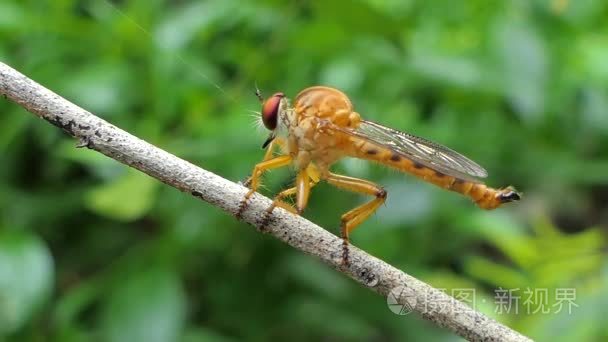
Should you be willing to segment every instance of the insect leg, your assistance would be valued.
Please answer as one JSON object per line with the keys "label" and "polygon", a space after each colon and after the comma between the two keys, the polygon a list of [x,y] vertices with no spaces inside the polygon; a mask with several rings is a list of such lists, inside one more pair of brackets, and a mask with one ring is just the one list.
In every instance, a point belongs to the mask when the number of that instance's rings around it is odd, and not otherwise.
{"label": "insect leg", "polygon": [[341,220],[341,236],[343,240],[343,264],[348,265],[348,255],[349,233],[376,211],[379,206],[385,202],[388,193],[383,188],[376,184],[366,180],[330,173],[325,179],[328,183],[339,188],[350,191],[375,196],[374,199],[353,209],[342,215]]}
{"label": "insect leg", "polygon": [[[280,207],[289,211],[294,214],[301,214],[302,210],[298,209],[291,204],[283,201],[287,197],[297,194],[298,190],[297,186],[295,186],[282,191],[276,195],[270,207],[266,210],[269,215],[276,207]],[[310,181],[308,186],[310,190],[316,183]]]}
{"label": "insect leg", "polygon": [[311,186],[310,178],[308,174],[307,169],[302,169],[298,174],[296,178],[296,185],[295,185],[297,189],[296,194],[296,205],[297,213],[301,214],[306,207],[309,199]]}
{"label": "insect leg", "polygon": [[[272,159],[273,157],[273,151],[275,146],[280,146],[280,143],[276,140],[278,139],[274,139],[274,140],[270,142],[268,146],[266,147],[266,151],[262,160],[262,161],[266,161]],[[252,175],[247,178],[243,181],[241,181],[241,184],[247,187],[251,187]]]}
{"label": "insect leg", "polygon": [[266,148],[266,151],[264,155],[263,161],[265,161],[271,159],[273,156],[273,151],[275,146],[279,146],[279,144],[276,139],[270,142]]}
{"label": "insect leg", "polygon": [[[294,187],[285,190],[277,194],[271,206],[266,210],[270,214],[275,207],[279,206],[295,214],[301,214],[307,205],[310,193],[310,189],[320,182],[316,173],[316,169],[311,165],[305,169],[300,171],[296,178],[296,183]],[[283,201],[283,199],[294,194],[296,195],[296,207]]]}
{"label": "insect leg", "polygon": [[293,195],[297,193],[297,189],[295,186],[282,191],[276,195],[274,199],[272,204],[268,207],[267,212],[269,215],[276,207],[280,207],[294,214],[297,214],[297,211],[294,206],[282,200],[288,197]]}
{"label": "insect leg", "polygon": [[241,215],[244,210],[246,206],[246,202],[253,194],[257,189],[259,185],[262,174],[266,171],[282,167],[289,165],[292,161],[292,157],[288,155],[283,155],[258,163],[254,168],[252,174],[250,183],[251,187],[249,191],[241,202],[239,209],[237,213],[237,217]]}
{"label": "insect leg", "polygon": [[[274,208],[278,206],[291,212],[298,215],[302,213],[307,204],[311,188],[315,186],[319,182],[319,178],[317,176],[316,169],[311,169],[312,165],[301,171],[297,174],[295,186],[282,191],[278,194],[275,197],[272,204],[268,207],[260,228],[262,230],[267,226]],[[296,195],[296,207],[289,203],[282,201],[285,197]]]}

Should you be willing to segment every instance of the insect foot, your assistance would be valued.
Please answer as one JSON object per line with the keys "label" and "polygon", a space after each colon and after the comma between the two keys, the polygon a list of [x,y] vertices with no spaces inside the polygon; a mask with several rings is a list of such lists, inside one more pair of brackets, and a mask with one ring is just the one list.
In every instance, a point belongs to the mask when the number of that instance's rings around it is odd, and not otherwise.
{"label": "insect foot", "polygon": [[247,209],[249,202],[249,200],[254,191],[250,190],[243,198],[240,203],[239,206],[239,207],[235,215],[237,219],[241,220],[243,212]]}
{"label": "insect foot", "polygon": [[341,265],[345,267],[349,267],[350,266],[349,249],[349,243],[348,239],[344,238],[342,238],[342,248]]}
{"label": "insect foot", "polygon": [[249,176],[243,180],[242,180],[237,183],[245,187],[250,188],[251,186],[252,177]]}
{"label": "insect foot", "polygon": [[240,220],[242,219],[242,215],[247,206],[247,199],[245,198],[243,199],[242,199],[239,205],[239,207],[236,213],[235,217]]}
{"label": "insect foot", "polygon": [[263,233],[267,231],[267,228],[271,221],[274,216],[273,214],[273,210],[271,210],[275,207],[272,207],[268,209],[270,210],[266,210],[263,215],[259,225],[258,230]]}

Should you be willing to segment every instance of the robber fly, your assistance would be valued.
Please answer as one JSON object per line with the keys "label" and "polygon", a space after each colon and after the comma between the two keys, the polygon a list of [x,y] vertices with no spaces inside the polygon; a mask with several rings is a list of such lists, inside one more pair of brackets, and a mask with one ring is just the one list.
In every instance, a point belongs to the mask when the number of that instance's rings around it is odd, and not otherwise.
{"label": "robber fly", "polygon": [[[345,213],[341,218],[341,236],[343,240],[343,263],[348,265],[348,246],[350,233],[370,216],[386,200],[387,192],[380,186],[367,180],[355,178],[330,172],[330,166],[343,157],[351,157],[374,161],[411,174],[445,189],[457,192],[469,197],[482,209],[494,209],[505,203],[520,200],[520,194],[512,187],[497,189],[486,186],[480,179],[488,176],[486,170],[474,162],[451,149],[407,133],[401,132],[361,118],[346,95],[337,89],[323,86],[315,86],[302,90],[292,103],[284,94],[279,92],[264,100],[258,90],[256,94],[262,103],[261,119],[265,127],[272,132],[264,145],[267,150],[262,161],[254,167],[249,183],[250,189],[242,203],[242,210],[247,200],[259,187],[261,175],[266,171],[291,165],[298,171],[294,186],[279,193],[268,210],[269,215],[277,205],[296,214],[301,214],[308,204],[311,188],[322,180],[338,188],[372,196],[372,200]],[[285,197],[295,195],[295,207],[284,201]],[[280,154],[275,155],[274,148],[280,148]]]}

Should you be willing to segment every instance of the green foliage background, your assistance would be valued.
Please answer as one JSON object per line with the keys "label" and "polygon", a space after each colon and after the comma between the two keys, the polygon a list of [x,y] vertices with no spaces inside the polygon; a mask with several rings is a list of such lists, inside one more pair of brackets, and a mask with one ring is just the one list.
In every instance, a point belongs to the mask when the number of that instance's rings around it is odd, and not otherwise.
{"label": "green foliage background", "polygon": [[[280,90],[291,96],[307,86],[324,83],[346,91],[363,117],[443,143],[471,157],[489,170],[488,184],[498,187],[513,184],[525,193],[524,201],[490,213],[479,210],[465,198],[384,168],[356,161],[345,161],[335,166],[337,171],[383,183],[389,193],[388,204],[353,234],[354,244],[449,293],[458,288],[475,289],[475,308],[540,341],[607,340],[608,260],[604,254],[608,206],[608,3],[590,0],[485,1],[344,0],[326,1],[207,1],[3,0],[0,4],[0,59],[70,100],[134,134],[235,182],[246,177],[264,152],[260,149],[266,132],[252,128],[251,110],[260,110],[253,92],[255,82],[267,95]],[[367,340],[455,340],[454,336],[414,316],[398,316],[388,310],[385,300],[312,259],[253,229],[218,210],[91,151],[74,148],[75,142],[58,130],[4,99],[0,99],[0,339],[19,341],[212,341],[284,339]],[[306,217],[336,233],[340,215],[365,199],[321,185],[314,190]],[[520,297],[508,313],[496,312],[495,289],[511,289]],[[575,308],[557,313],[555,289],[576,288]],[[289,183],[292,173],[277,171],[267,177],[267,195]],[[525,304],[525,289],[548,289],[549,299]],[[544,303],[551,313],[534,312]]]}

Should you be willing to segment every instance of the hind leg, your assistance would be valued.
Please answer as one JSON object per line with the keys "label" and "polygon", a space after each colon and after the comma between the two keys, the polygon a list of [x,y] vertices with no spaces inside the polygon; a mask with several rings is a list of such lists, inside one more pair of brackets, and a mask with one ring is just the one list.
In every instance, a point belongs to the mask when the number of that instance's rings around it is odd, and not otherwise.
{"label": "hind leg", "polygon": [[343,249],[342,262],[345,266],[349,264],[349,256],[348,252],[349,238],[350,233],[376,211],[380,205],[384,203],[388,194],[381,186],[366,180],[330,173],[325,179],[330,184],[336,187],[353,192],[375,196],[375,198],[368,202],[353,209],[342,215],[341,220],[341,236],[343,240]]}

